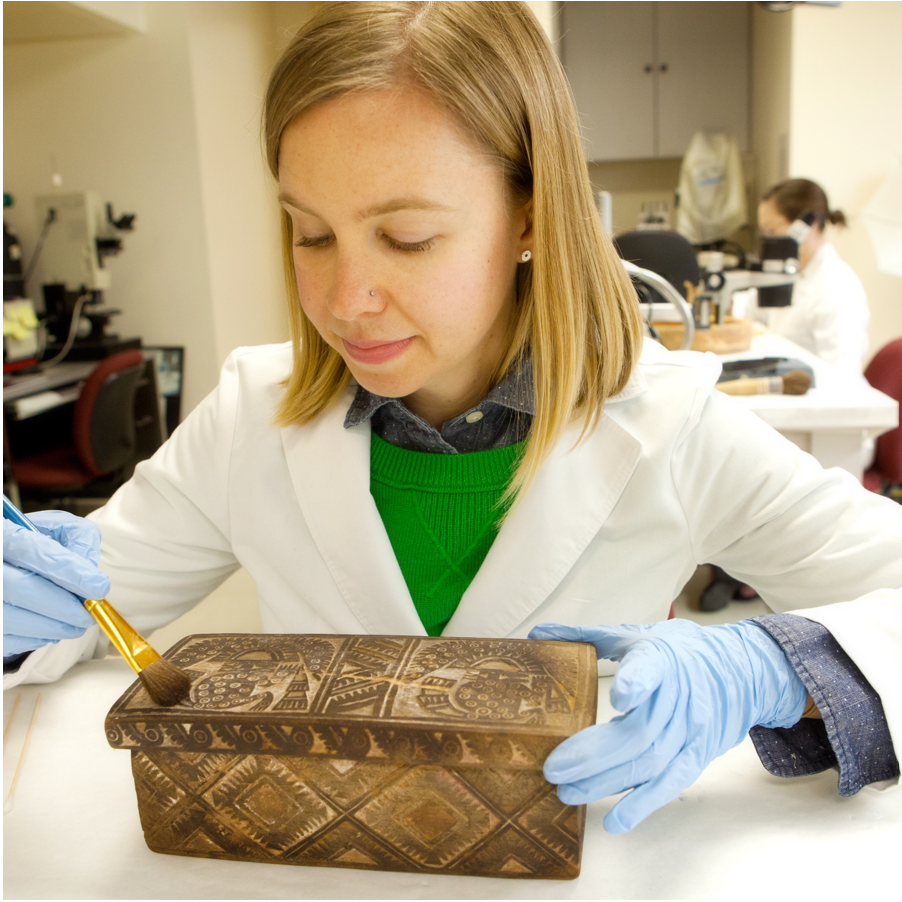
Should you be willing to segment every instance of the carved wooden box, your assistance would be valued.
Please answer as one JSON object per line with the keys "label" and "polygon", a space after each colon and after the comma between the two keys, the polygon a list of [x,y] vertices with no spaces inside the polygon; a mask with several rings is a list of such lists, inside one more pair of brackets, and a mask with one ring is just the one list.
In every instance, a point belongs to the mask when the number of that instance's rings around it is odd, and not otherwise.
{"label": "carved wooden box", "polygon": [[540,771],[547,755],[561,740],[596,721],[597,670],[594,648],[580,643],[523,640],[321,635],[218,635],[189,636],[165,654],[192,677],[191,697],[172,709],[155,706],[138,681],[115,703],[105,722],[111,746],[130,750],[141,821],[148,847],[157,852],[226,859],[438,873],[566,879],[578,876],[586,807],[564,806]]}

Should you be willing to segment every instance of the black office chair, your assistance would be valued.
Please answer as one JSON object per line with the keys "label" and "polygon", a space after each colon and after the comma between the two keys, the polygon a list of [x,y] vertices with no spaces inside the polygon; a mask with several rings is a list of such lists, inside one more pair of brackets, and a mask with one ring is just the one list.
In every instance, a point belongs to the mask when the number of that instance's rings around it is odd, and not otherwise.
{"label": "black office chair", "polygon": [[[615,237],[614,242],[621,258],[660,275],[670,283],[683,297],[687,297],[686,281],[695,286],[699,282],[700,272],[696,256],[696,249],[682,234],[667,230],[636,230],[623,233]],[[641,285],[639,289],[655,296],[650,299],[656,302],[667,302],[658,292],[648,286]]]}
{"label": "black office chair", "polygon": [[22,493],[42,500],[64,498],[70,495],[82,495],[101,478],[108,477],[102,495],[111,494],[122,480],[123,471],[134,461],[137,448],[135,414],[135,396],[144,368],[143,356],[140,350],[130,350],[110,357],[100,362],[88,377],[74,406],[72,417],[71,437],[61,446],[13,460],[12,466],[14,477]]}

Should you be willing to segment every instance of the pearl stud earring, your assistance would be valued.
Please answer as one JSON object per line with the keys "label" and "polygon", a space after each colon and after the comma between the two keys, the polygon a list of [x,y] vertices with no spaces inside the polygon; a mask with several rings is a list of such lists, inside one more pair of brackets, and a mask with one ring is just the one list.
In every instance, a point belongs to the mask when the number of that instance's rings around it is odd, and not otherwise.
{"label": "pearl stud earring", "polygon": [[370,290],[369,293],[370,296],[375,296],[376,292],[374,290]]}
{"label": "pearl stud earring", "polygon": [[527,249],[523,251],[520,258],[521,262],[526,263],[531,259],[532,255],[531,251]]}

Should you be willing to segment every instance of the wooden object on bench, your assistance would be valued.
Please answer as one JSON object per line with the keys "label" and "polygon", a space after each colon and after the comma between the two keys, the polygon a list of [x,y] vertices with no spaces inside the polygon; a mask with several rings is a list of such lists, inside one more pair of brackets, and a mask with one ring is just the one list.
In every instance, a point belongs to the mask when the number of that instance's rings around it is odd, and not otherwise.
{"label": "wooden object on bench", "polygon": [[156,707],[138,681],[114,704],[105,722],[111,746],[131,750],[140,817],[148,847],[159,853],[301,865],[335,866],[430,873],[569,879],[578,876],[586,806],[565,806],[541,773],[545,758],[562,740],[595,722],[597,683],[596,654],[589,644],[550,641],[379,636],[222,634],[189,636],[164,655],[189,673],[193,683],[189,698],[173,708]]}
{"label": "wooden object on bench", "polygon": [[[717,354],[736,353],[746,350],[751,347],[753,335],[753,322],[748,319],[733,319],[728,316],[723,324],[713,324],[707,329],[696,328],[691,350],[700,351],[710,351]],[[661,338],[661,342],[668,350],[680,350],[685,329],[681,323],[673,322],[653,321],[652,325]]]}

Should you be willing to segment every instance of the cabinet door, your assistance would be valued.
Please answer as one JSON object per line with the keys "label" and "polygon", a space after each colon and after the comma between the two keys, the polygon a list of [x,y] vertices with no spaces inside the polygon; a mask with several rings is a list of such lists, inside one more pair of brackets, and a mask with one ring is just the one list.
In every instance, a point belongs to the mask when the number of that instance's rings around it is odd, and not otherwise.
{"label": "cabinet door", "polygon": [[562,4],[560,52],[572,89],[580,119],[585,152],[588,160],[609,160],[649,158],[655,156],[654,97],[654,58],[655,2],[569,2]]}
{"label": "cabinet door", "polygon": [[749,110],[749,4],[744,2],[660,2],[658,6],[658,114],[659,132],[658,155],[662,157],[681,157],[688,148],[692,135],[699,130],[727,131],[736,135],[741,151],[748,150]]}

